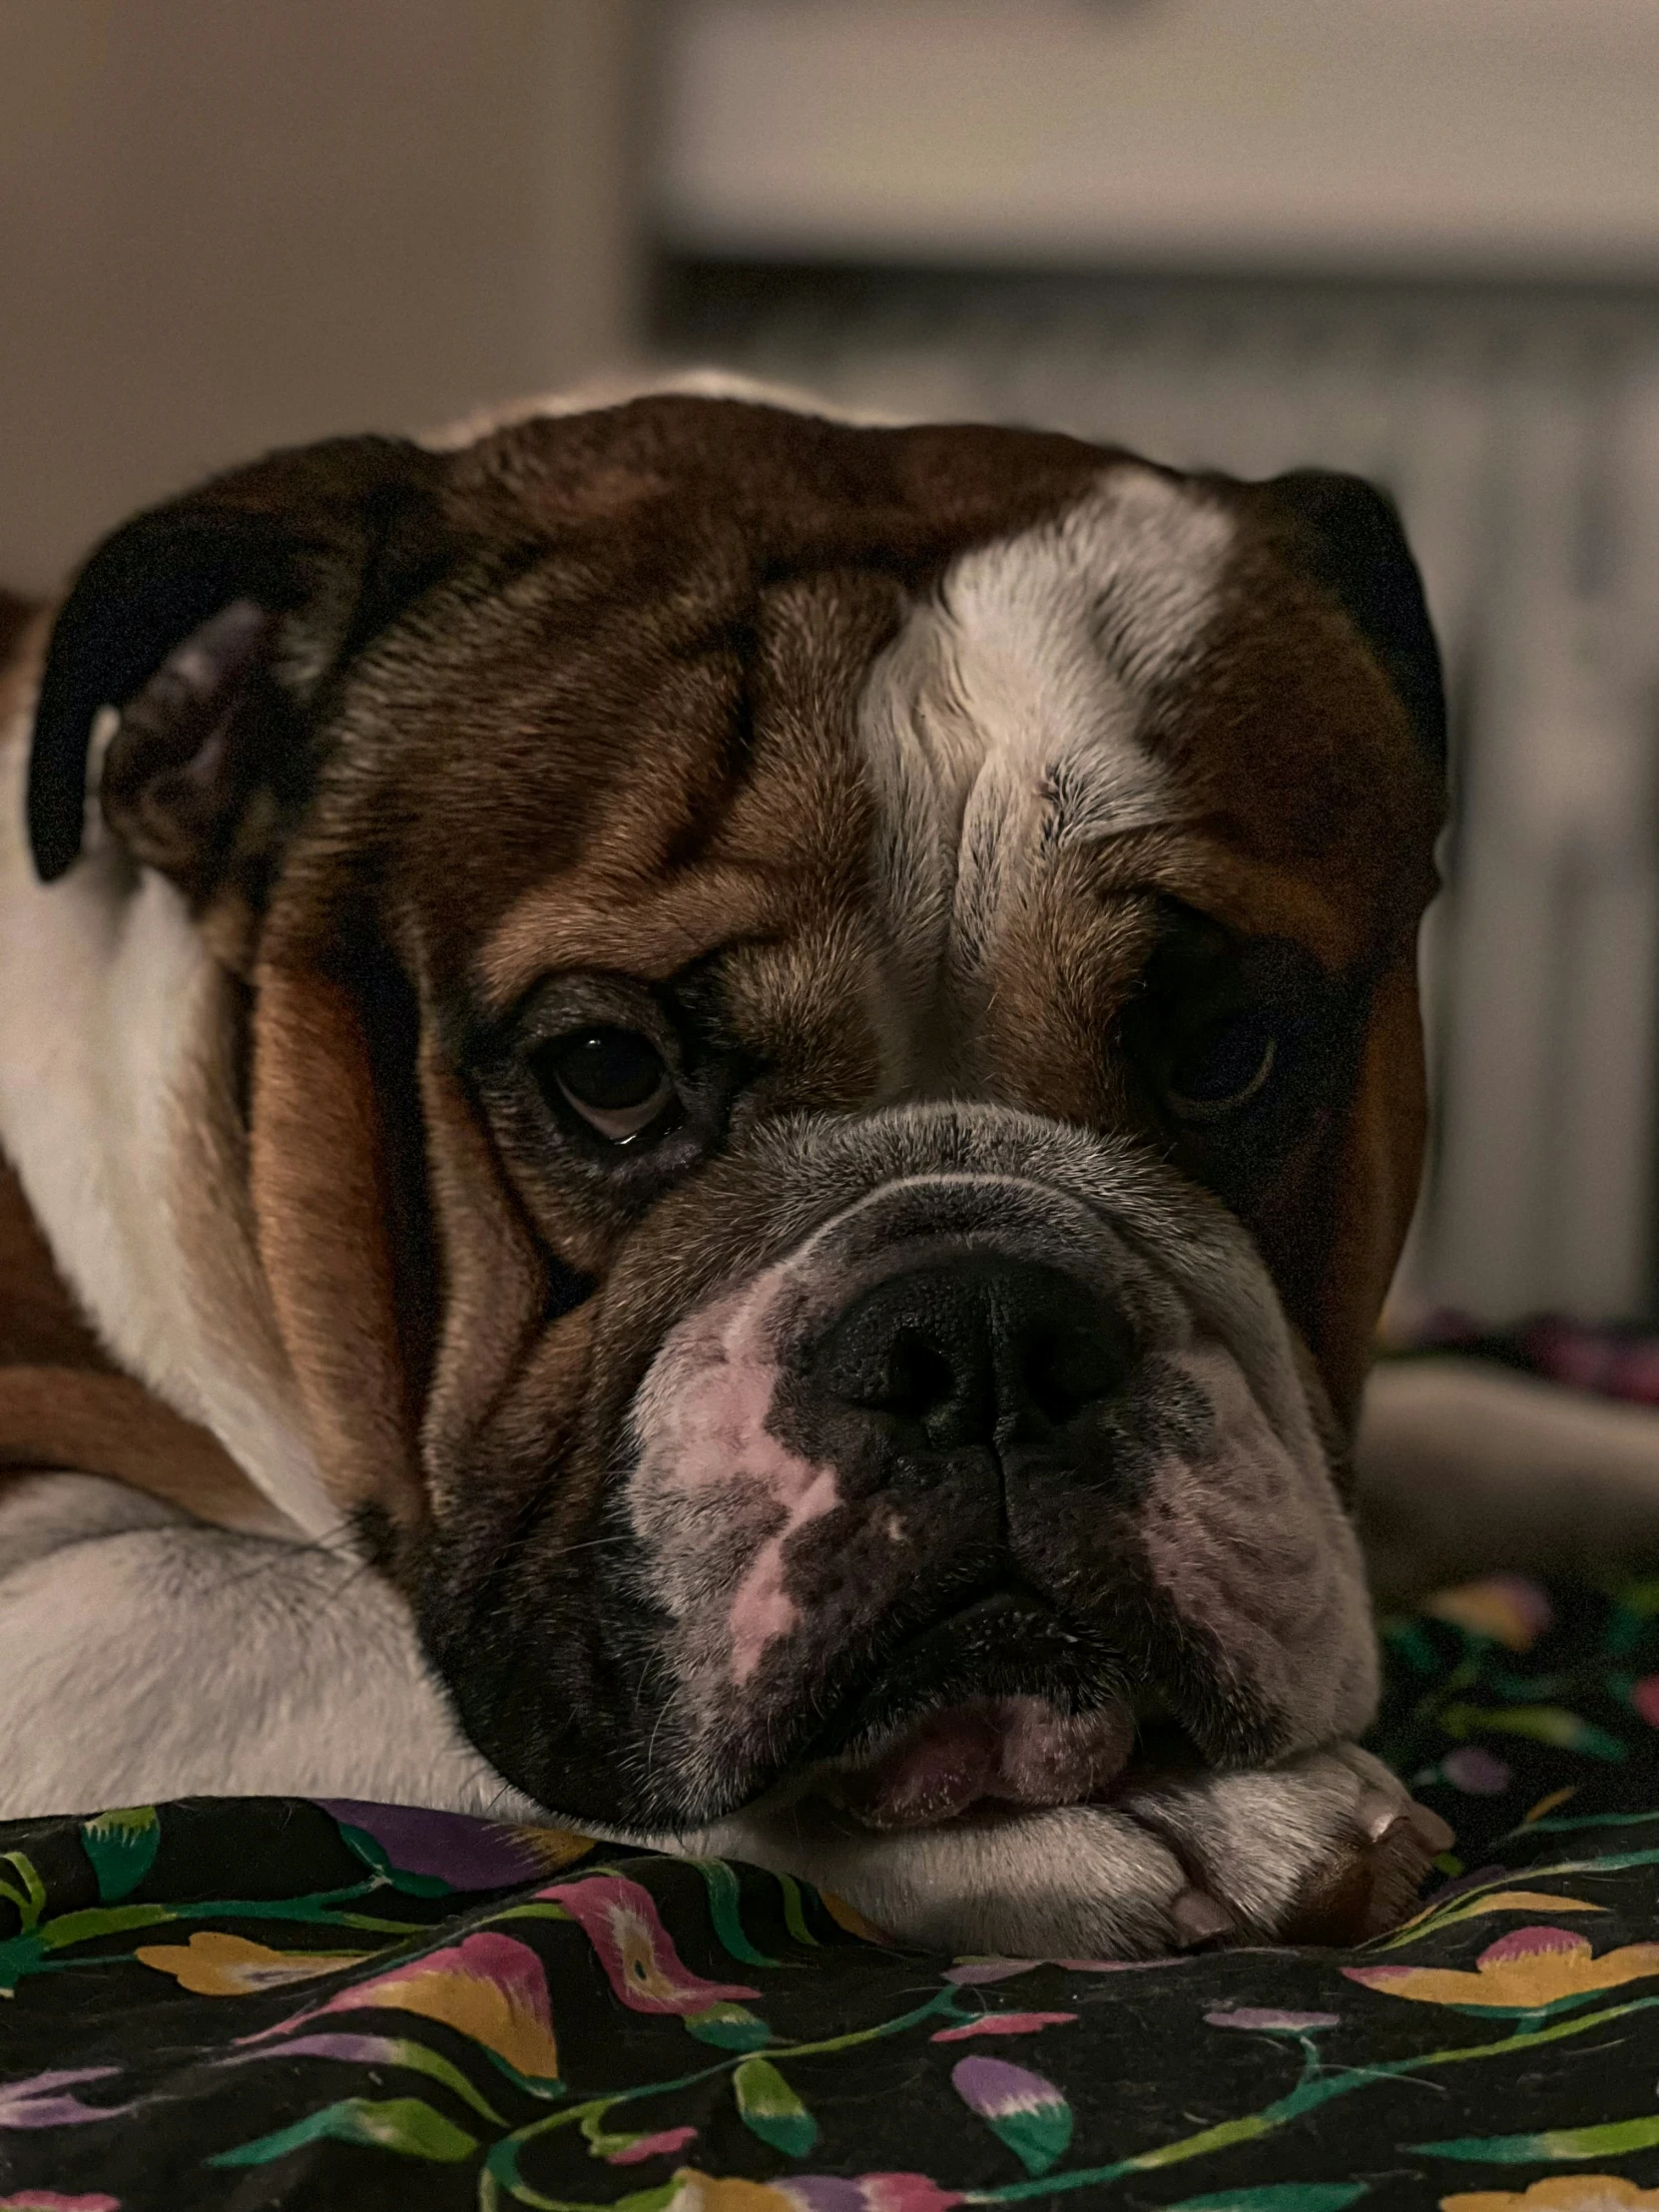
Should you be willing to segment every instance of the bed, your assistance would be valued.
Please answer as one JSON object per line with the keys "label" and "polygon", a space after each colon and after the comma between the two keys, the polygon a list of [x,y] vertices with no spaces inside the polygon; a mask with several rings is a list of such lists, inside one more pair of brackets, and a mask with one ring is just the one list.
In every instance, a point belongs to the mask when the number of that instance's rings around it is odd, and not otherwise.
{"label": "bed", "polygon": [[185,2212],[194,2207],[350,2206],[353,2212],[623,2206],[631,2212],[935,2212],[957,2205],[1181,2206],[1199,2212],[1334,2212],[1351,2205],[1562,2212],[1659,2205],[1659,1581],[1557,1589],[1509,1576],[1443,1593],[1384,1627],[1389,1688],[1373,1744],[1457,1831],[1414,1920],[1361,1950],[1220,1950],[1145,1964],[920,1955],[888,1946],[839,1902],[752,1869],[623,1851],[567,1833],[342,1801],[201,1800],[0,1827],[0,2212]]}

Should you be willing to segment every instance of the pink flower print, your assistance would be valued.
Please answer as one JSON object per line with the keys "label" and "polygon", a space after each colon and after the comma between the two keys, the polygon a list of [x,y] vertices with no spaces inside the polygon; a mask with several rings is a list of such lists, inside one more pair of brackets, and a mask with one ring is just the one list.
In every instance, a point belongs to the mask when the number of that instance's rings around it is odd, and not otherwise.
{"label": "pink flower print", "polygon": [[992,1957],[967,1957],[957,1960],[944,1974],[944,1980],[956,1986],[971,1986],[995,1983],[1033,1970],[1045,1961],[1031,1959]]}
{"label": "pink flower print", "polygon": [[1194,1963],[1200,1953],[1188,1953],[1181,1955],[1129,1960],[1062,1958],[1051,1962],[1066,1971],[1096,1974],[1164,1971]]}
{"label": "pink flower print", "polygon": [[760,1990],[747,1985],[713,1983],[685,1967],[647,1890],[622,1876],[595,1876],[538,1891],[537,1898],[559,1902],[588,1936],[618,1998],[635,2011],[684,2016],[701,2013],[720,2001],[760,1997]]}
{"label": "pink flower print", "polygon": [[1505,1762],[1479,1746],[1459,1746],[1446,1754],[1440,1763],[1440,1770],[1447,1781],[1463,1793],[1481,1796],[1499,1796],[1510,1786],[1511,1770]]}
{"label": "pink flower print", "polygon": [[524,1942],[488,1930],[464,1937],[460,1944],[428,1952],[342,1990],[324,2003],[244,2041],[251,2044],[267,2042],[332,2013],[374,2008],[406,2011],[448,2025],[480,2044],[511,2072],[528,2082],[545,2083],[558,2079],[558,2060],[545,1973],[538,1955]]}
{"label": "pink flower print", "polygon": [[901,2173],[873,2173],[860,2177],[864,2194],[862,2212],[947,2212],[964,2201],[960,2192],[941,2189],[924,2175]]}
{"label": "pink flower print", "polygon": [[1056,2086],[1040,2075],[1002,2059],[974,2055],[958,2061],[951,2074],[952,2087],[971,2110],[977,2113],[1018,2157],[1033,2177],[1047,2171],[1064,2153],[1070,2142],[1074,2119],[1068,2103]]}
{"label": "pink flower print", "polygon": [[908,2173],[870,2173],[854,2178],[805,2174],[770,2183],[714,2177],[687,2166],[678,2171],[672,2212],[948,2212],[965,2201],[960,2192],[941,2189],[926,2176]]}
{"label": "pink flower print", "polygon": [[952,2083],[960,2097],[977,2113],[988,2119],[1003,2117],[1012,2112],[1045,2106],[1060,2100],[1060,2092],[1043,2077],[1002,2059],[974,2056],[961,2060],[952,2071]]}
{"label": "pink flower print", "polygon": [[1650,1726],[1659,1729],[1659,1675],[1648,1675],[1636,1681],[1630,1689],[1630,1702],[1637,1714]]}
{"label": "pink flower print", "polygon": [[682,2126],[635,2138],[624,2147],[607,2153],[606,2162],[614,2166],[637,2164],[654,2157],[670,2155],[680,2151],[696,2137],[698,2131],[695,2126]]}
{"label": "pink flower print", "polygon": [[0,2129],[41,2129],[105,2120],[130,2110],[132,2105],[90,2106],[66,2091],[73,2085],[111,2077],[121,2070],[114,2065],[85,2068],[52,2070],[0,2086]]}
{"label": "pink flower print", "polygon": [[120,2199],[101,2193],[71,2195],[51,2189],[26,2188],[19,2192],[0,2197],[0,2212],[121,2212]]}
{"label": "pink flower print", "polygon": [[1137,1960],[1115,1960],[1078,1958],[1026,1959],[991,1957],[963,1957],[944,1972],[943,1979],[956,1986],[979,1986],[998,1982],[1026,1973],[1046,1964],[1067,1972],[1096,1974],[1159,1971],[1191,1964],[1196,1954]]}
{"label": "pink flower print", "polygon": [[988,2013],[971,2022],[938,2030],[929,2039],[934,2042],[950,2042],[990,2035],[1026,2034],[1038,2031],[1047,2026],[1074,2022],[1078,2015],[1073,2012],[1011,2012]]}
{"label": "pink flower print", "polygon": [[873,2173],[849,2179],[822,2176],[793,2177],[779,2185],[785,2197],[803,2212],[946,2212],[963,2201],[960,2193],[942,2190],[924,2175],[906,2173]]}

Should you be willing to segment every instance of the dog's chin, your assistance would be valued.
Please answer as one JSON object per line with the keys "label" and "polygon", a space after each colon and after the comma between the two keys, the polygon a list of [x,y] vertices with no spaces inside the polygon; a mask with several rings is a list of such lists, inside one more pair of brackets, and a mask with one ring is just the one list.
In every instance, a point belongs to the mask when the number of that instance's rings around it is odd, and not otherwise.
{"label": "dog's chin", "polygon": [[848,1683],[837,1706],[768,1785],[727,1808],[725,1816],[812,1808],[843,1827],[878,1833],[936,1828],[967,1820],[994,1820],[1033,1811],[1107,1802],[1132,1769],[1196,1766],[1199,1756],[1156,1689],[1131,1690],[1123,1666],[1108,1653],[1081,1656],[1079,1636],[1017,1593],[998,1591],[956,1607],[891,1653],[871,1677]]}

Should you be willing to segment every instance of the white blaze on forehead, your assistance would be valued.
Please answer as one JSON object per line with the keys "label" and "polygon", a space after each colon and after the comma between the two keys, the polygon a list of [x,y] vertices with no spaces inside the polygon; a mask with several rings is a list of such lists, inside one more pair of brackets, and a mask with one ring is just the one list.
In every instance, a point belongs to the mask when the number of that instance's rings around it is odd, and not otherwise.
{"label": "white blaze on forehead", "polygon": [[877,875],[911,976],[977,964],[994,934],[998,909],[1049,848],[1171,820],[1178,799],[1140,739],[1148,701],[1188,666],[1212,619],[1235,527],[1228,513],[1198,491],[1139,464],[1122,463],[1104,472],[1092,493],[1049,522],[959,557],[873,668],[860,707],[860,740],[876,796]]}

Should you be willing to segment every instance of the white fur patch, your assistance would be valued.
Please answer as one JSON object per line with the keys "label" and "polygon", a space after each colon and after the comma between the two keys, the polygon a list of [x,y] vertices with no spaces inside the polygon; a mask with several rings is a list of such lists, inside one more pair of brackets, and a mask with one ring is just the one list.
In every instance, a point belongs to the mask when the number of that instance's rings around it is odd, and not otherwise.
{"label": "white fur patch", "polygon": [[942,973],[972,973],[992,957],[1000,912],[1051,850],[1172,820],[1180,798],[1139,738],[1146,704],[1188,665],[1211,619],[1235,527],[1222,508],[1146,467],[1126,463],[1104,472],[1094,493],[1053,521],[961,556],[874,666],[860,707],[860,739],[877,798],[876,872],[906,989],[926,992]]}
{"label": "white fur patch", "polygon": [[323,1490],[294,1410],[282,1406],[267,1376],[242,1375],[230,1353],[224,1319],[197,1299],[168,1205],[196,1078],[218,1011],[217,972],[179,892],[158,874],[136,870],[107,836],[93,836],[77,865],[58,884],[42,886],[35,875],[22,824],[29,729],[25,715],[0,741],[0,1139],[65,1276],[117,1362],[178,1411],[211,1429],[264,1492],[309,1536],[319,1537],[337,1526],[338,1512]]}
{"label": "white fur patch", "polygon": [[0,1819],[59,1815],[196,1794],[345,1796],[520,1818],[536,1816],[465,1740],[424,1664],[405,1605],[390,1587],[334,1551],[207,1528],[127,1486],[90,1477],[59,1474],[14,1482],[0,1498],[0,1674],[6,1719],[0,1774]]}
{"label": "white fur patch", "polygon": [[690,1854],[734,1857],[797,1876],[835,1893],[890,1936],[929,1947],[1086,1963],[1148,1956],[1183,1941],[1183,1906],[1198,1892],[1243,1934],[1261,1940],[1277,1934],[1302,1898],[1349,1857],[1379,1807],[1402,1811],[1409,1801],[1402,1785],[1366,1752],[1344,1745],[1304,1755],[1271,1772],[1217,1773],[1127,1789],[1111,1806],[1072,1806],[876,1836],[808,1804],[740,1815],[674,1847]]}

